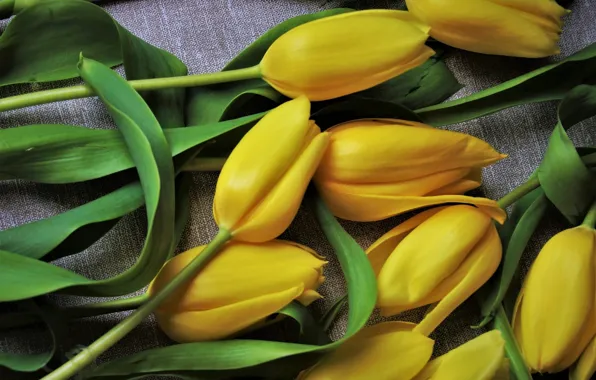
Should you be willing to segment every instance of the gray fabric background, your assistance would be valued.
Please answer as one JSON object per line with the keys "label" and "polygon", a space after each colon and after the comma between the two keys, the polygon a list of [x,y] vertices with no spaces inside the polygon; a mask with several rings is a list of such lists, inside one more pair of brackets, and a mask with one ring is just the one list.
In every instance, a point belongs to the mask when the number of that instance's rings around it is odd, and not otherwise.
{"label": "gray fabric background", "polygon": [[[137,0],[109,3],[104,6],[121,24],[143,39],[180,57],[194,74],[217,71],[238,52],[272,26],[292,16],[338,6],[338,1],[315,0]],[[540,162],[549,134],[556,121],[556,104],[552,102],[518,107],[449,128],[472,134],[488,141],[499,151],[509,154],[509,158],[485,170],[483,191],[489,197],[497,199],[524,181]],[[88,183],[69,185],[43,185],[20,181],[0,181],[0,230],[59,213],[86,202],[110,191],[116,185],[97,179]],[[91,278],[106,278],[122,271],[133,263],[141,247],[146,229],[144,211],[140,210],[127,216],[109,233],[96,244],[84,252],[55,263]],[[464,96],[499,83],[546,64],[549,60],[531,60],[486,56],[458,51],[449,56],[448,64],[465,87],[455,97]],[[99,128],[114,128],[110,119],[98,99],[83,99],[1,113],[0,128],[37,123],[64,123]],[[307,245],[328,258],[327,280],[320,291],[326,298],[313,304],[314,313],[319,314],[345,292],[345,284],[340,269],[311,212],[303,208],[284,237]],[[210,211],[216,179],[216,174],[195,174],[192,192],[191,219],[178,250],[183,250],[208,242],[217,230]],[[596,41],[596,4],[591,0],[575,0],[569,7],[573,12],[567,17],[561,44],[562,55],[555,60],[568,55]],[[480,332],[468,327],[478,321],[478,310],[473,299],[460,307],[435,333],[437,355],[459,345]],[[150,318],[119,344],[104,355],[100,361],[107,360],[169,343]],[[118,322],[127,313],[119,313],[78,322],[69,325],[68,340],[62,349],[69,349],[76,344],[88,344]],[[49,340],[35,328],[0,334],[0,351],[39,352]],[[393,218],[379,223],[342,223],[364,248],[402,219]],[[560,218],[553,214],[544,224],[531,243],[523,264],[525,273],[531,259],[548,237],[566,226]],[[575,127],[569,132],[576,145],[596,145],[593,119]],[[360,8],[396,7],[398,2],[378,1],[357,1],[349,4]],[[46,86],[11,86],[0,89],[0,97],[8,96]],[[338,338],[346,326],[346,310],[333,328],[333,337]],[[396,319],[416,321],[422,317],[424,309],[405,313]],[[91,301],[72,298],[55,299],[64,305]],[[24,379],[26,375],[11,375],[0,369],[0,379]],[[379,316],[373,316],[371,323],[379,321]],[[1,21],[0,30],[7,24]]]}

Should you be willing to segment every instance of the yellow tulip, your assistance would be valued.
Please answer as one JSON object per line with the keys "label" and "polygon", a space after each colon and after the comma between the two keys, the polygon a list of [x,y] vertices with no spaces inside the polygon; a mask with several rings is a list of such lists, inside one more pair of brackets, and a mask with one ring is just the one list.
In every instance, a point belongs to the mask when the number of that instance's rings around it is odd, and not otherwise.
{"label": "yellow tulip", "polygon": [[421,334],[411,331],[414,325],[410,323],[400,322],[385,322],[370,327],[366,327],[337,349],[326,356],[312,368],[302,373],[298,380],[337,380],[341,379],[360,380],[411,380],[423,368],[430,358],[432,353],[434,341]]}
{"label": "yellow tulip", "polygon": [[430,36],[446,44],[462,49],[480,53],[531,58],[544,57],[559,53],[558,43],[562,25],[561,17],[568,12],[553,0],[475,0],[471,1],[451,0],[406,0],[409,11],[431,27]]}
{"label": "yellow tulip", "polygon": [[340,218],[356,221],[376,221],[415,209],[445,203],[467,203],[482,206],[488,206],[488,210],[499,210],[493,200],[459,195],[479,186],[481,182],[481,169],[505,157],[482,140],[462,133],[436,129],[423,124],[409,121],[384,119],[380,120],[360,120],[344,123],[329,129],[330,143],[315,175],[315,181],[321,195],[333,213]]}
{"label": "yellow tulip", "polygon": [[306,97],[300,97],[283,104],[266,114],[242,139],[232,152],[223,167],[216,186],[213,210],[215,219],[220,228],[228,230],[237,241],[262,242],[276,238],[287,228],[297,213],[305,191],[328,144],[328,133],[321,133],[319,128],[310,119],[310,103]]}
{"label": "yellow tulip", "polygon": [[565,230],[557,234],[546,243],[529,270],[517,302],[512,324],[523,355],[529,367],[535,371],[552,373],[561,371],[572,365],[584,350],[596,331],[596,311],[595,306],[596,288],[595,284],[596,278],[596,231],[586,226],[581,226]]}
{"label": "yellow tulip", "polygon": [[[189,342],[221,339],[251,327],[295,300],[307,305],[321,297],[315,290],[324,280],[321,268],[327,263],[313,251],[299,244],[278,240],[259,244],[236,242],[228,243],[216,257],[211,260],[204,270],[187,285],[177,290],[159,306],[155,313],[159,327],[172,339],[179,342]],[[194,258],[201,253],[205,246],[201,246],[179,254],[166,263],[149,287],[149,294],[156,293],[167,284]]]}
{"label": "yellow tulip", "polygon": [[437,303],[414,330],[428,336],[445,318],[488,280],[498,268],[502,254],[502,248],[498,234],[491,218],[485,210],[467,205],[454,205],[427,210],[406,221],[384,235],[366,251],[377,277],[378,283],[378,297],[377,304],[383,316],[390,316],[408,310],[431,304]]}
{"label": "yellow tulip", "polygon": [[495,330],[483,334],[447,353],[429,362],[423,370],[413,380],[497,380],[495,379],[504,380],[509,378],[504,353],[505,343],[499,331]]}
{"label": "yellow tulip", "polygon": [[593,376],[596,371],[596,335],[591,341],[584,351],[581,355],[579,359],[570,371],[569,380],[588,380],[593,379]]}
{"label": "yellow tulip", "polygon": [[260,66],[263,77],[268,83],[284,95],[293,98],[303,94],[313,101],[332,99],[370,88],[396,76],[423,63],[435,52],[425,45],[429,28],[407,12],[392,10],[368,10],[345,13],[309,22],[292,29],[277,39],[269,48],[261,61]]}

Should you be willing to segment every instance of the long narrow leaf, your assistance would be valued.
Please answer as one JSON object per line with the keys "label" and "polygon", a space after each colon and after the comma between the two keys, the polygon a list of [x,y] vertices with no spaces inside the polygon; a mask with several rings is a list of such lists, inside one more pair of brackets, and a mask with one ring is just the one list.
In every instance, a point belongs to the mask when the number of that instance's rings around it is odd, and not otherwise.
{"label": "long narrow leaf", "polygon": [[560,62],[546,66],[493,87],[466,97],[417,110],[418,115],[427,123],[436,126],[447,125],[474,119],[511,107],[527,103],[561,99],[574,87],[581,84],[596,84],[596,42]]}

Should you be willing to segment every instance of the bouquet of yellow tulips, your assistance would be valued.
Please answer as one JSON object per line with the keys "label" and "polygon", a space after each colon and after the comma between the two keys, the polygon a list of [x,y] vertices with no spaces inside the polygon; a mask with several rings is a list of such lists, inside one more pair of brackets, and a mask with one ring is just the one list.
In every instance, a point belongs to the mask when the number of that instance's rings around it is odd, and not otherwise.
{"label": "bouquet of yellow tulips", "polygon": [[[437,380],[532,379],[532,374],[568,372],[569,380],[591,380],[596,368],[596,147],[575,147],[565,130],[596,114],[596,43],[560,61],[472,95],[443,102],[460,88],[428,37],[450,46],[479,53],[534,58],[559,54],[558,42],[566,10],[551,0],[406,0],[408,11],[334,9],[286,20],[253,43],[219,73],[188,75],[183,61],[131,34],[100,7],[83,0],[0,1],[0,17],[14,15],[0,39],[0,56],[12,58],[0,66],[0,85],[81,77],[85,84],[0,98],[0,112],[64,100],[98,96],[119,129],[105,130],[58,124],[18,126],[0,130],[0,180],[22,180],[63,185],[125,173],[127,184],[91,202],[49,218],[0,231],[0,301],[11,306],[0,314],[0,329],[14,329],[40,322],[53,332],[57,324],[77,318],[133,309],[114,327],[61,362],[52,359],[56,351],[35,355],[0,353],[0,365],[16,372],[36,372],[45,380],[85,379],[102,380],[168,375],[186,379]],[[512,106],[546,100],[559,100],[558,117],[542,162],[528,180],[499,200],[467,194],[482,185],[482,169],[508,157],[480,138],[440,127],[471,120]],[[93,280],[49,262],[82,251],[108,232],[121,217],[145,205],[148,232],[136,264],[113,278]],[[319,299],[328,259],[306,246],[280,238],[294,220],[301,206],[312,209],[341,266],[348,292],[317,321],[307,307]],[[189,171],[219,171],[212,207],[218,232],[208,244],[174,255],[188,217]],[[434,358],[435,330],[466,300],[478,301],[477,327],[476,338]],[[96,364],[96,359],[151,315],[173,344]],[[546,243],[520,286],[515,285],[521,256],[548,209],[554,210],[570,225]],[[364,250],[343,228],[336,218],[365,223],[408,213],[405,219]],[[143,289],[140,295],[69,307],[54,306],[45,296],[104,297],[125,296]],[[297,324],[299,331],[276,340],[248,339],[257,330],[284,324]],[[341,339],[330,340],[329,328],[346,303],[349,321]],[[402,321],[402,312],[426,306],[426,315],[416,323]],[[393,320],[367,326],[374,309]],[[126,80],[109,67],[124,64]]]}

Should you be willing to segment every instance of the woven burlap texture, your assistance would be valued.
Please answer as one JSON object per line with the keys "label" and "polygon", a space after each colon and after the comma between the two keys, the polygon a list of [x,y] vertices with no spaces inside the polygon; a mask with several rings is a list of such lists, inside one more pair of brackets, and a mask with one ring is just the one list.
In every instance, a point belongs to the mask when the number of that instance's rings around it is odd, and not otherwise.
{"label": "woven burlap texture", "polygon": [[[126,28],[143,39],[176,55],[188,66],[191,73],[205,73],[219,70],[235,55],[269,28],[290,17],[340,6],[340,2],[320,0],[137,0],[106,3],[104,8]],[[550,102],[512,108],[487,117],[447,127],[482,138],[510,157],[485,170],[482,190],[486,196],[497,199],[524,181],[540,163],[550,133],[556,122],[556,102]],[[571,54],[596,40],[596,8],[591,0],[576,0],[568,6],[573,12],[567,16],[561,43],[562,55],[549,59],[533,60],[489,56],[463,52],[451,53],[446,61],[464,87],[453,97],[458,98],[499,83]],[[46,185],[20,181],[0,181],[0,230],[57,214],[87,202],[113,189],[118,185],[105,180],[97,180],[85,183],[68,185]],[[140,250],[146,230],[146,220],[143,209],[121,219],[117,226],[97,243],[82,253],[61,260],[55,263],[94,279],[111,277],[132,265]],[[42,123],[61,123],[98,128],[115,128],[100,100],[90,98],[40,106],[2,113],[0,117],[0,128]],[[313,213],[303,207],[290,228],[282,237],[307,245],[328,258],[327,279],[321,290],[325,298],[315,303],[311,309],[318,315],[345,292],[345,283],[337,260],[317,225]],[[192,190],[190,219],[178,251],[207,243],[217,230],[212,217],[212,201],[217,175],[212,173],[196,173]],[[436,355],[457,346],[482,332],[470,328],[478,319],[478,307],[472,299],[456,310],[433,335],[436,340]],[[170,342],[150,318],[102,357],[102,362]],[[76,322],[70,325],[61,349],[69,349],[76,344],[87,345],[119,321],[126,312]],[[0,334],[0,351],[40,352],[49,341],[35,328]],[[370,223],[341,222],[347,231],[365,248],[402,219],[394,218],[382,222]],[[523,260],[522,273],[526,271],[532,259],[549,236],[567,226],[561,218],[553,214],[540,226],[540,231],[532,240]],[[577,145],[596,145],[593,121],[587,121],[571,129],[570,136]],[[0,98],[51,86],[47,85],[20,85],[0,88]],[[399,3],[383,1],[354,1],[349,4],[361,8],[398,7]],[[333,338],[341,337],[348,316],[344,311],[333,328]],[[423,316],[424,308],[405,313],[394,319],[417,321]],[[72,297],[55,299],[62,304],[86,303],[92,300]],[[25,375],[10,375],[0,369],[0,379],[24,379]],[[378,315],[374,315],[371,324],[382,320]],[[4,29],[6,22],[1,22],[0,30]]]}

